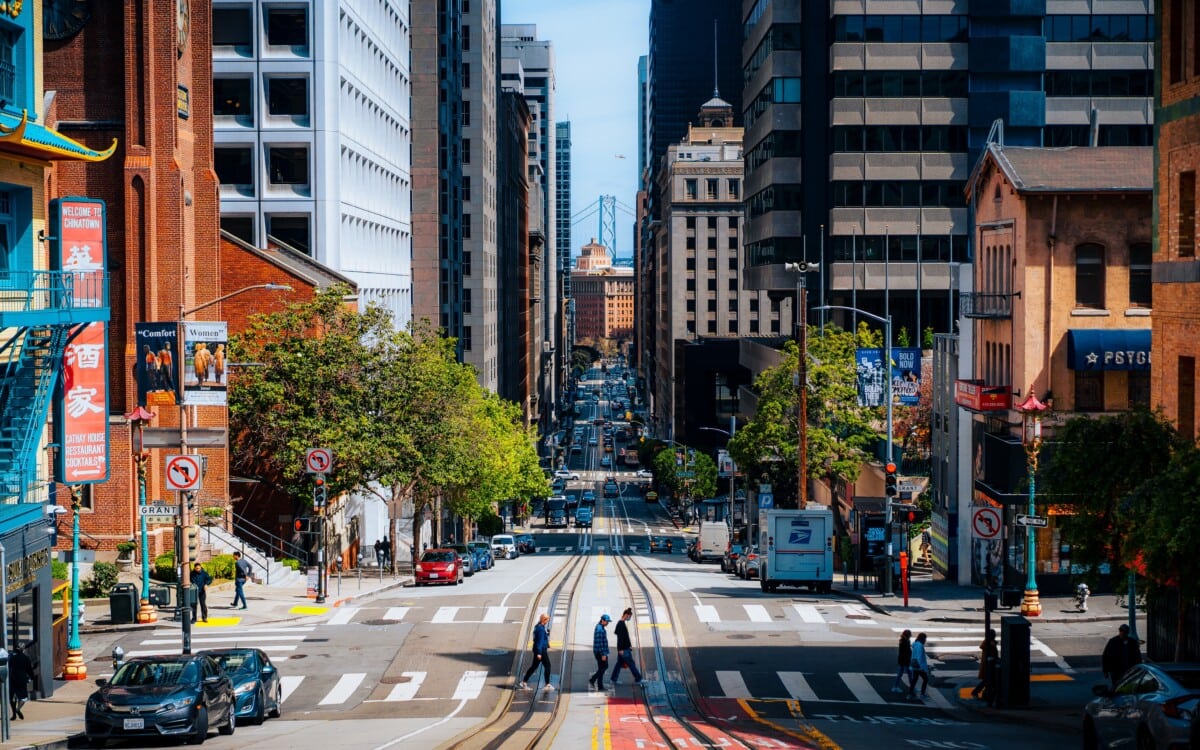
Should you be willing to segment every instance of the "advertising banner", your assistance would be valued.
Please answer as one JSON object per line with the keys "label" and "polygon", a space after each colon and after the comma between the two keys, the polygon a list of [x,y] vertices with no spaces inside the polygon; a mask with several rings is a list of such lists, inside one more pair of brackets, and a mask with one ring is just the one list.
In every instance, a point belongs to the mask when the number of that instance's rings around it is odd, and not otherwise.
{"label": "advertising banner", "polygon": [[50,206],[52,235],[55,239],[52,245],[52,268],[71,274],[63,280],[67,292],[71,297],[72,307],[79,308],[107,307],[106,288],[104,281],[106,266],[105,204],[102,200],[78,197],[53,199]]}
{"label": "advertising banner", "polygon": [[226,348],[228,343],[227,324],[223,322],[186,322],[185,327],[183,396],[185,405],[225,406],[227,402]]}
{"label": "advertising banner", "polygon": [[64,354],[60,397],[56,399],[55,438],[59,445],[56,463],[56,480],[67,485],[87,484],[107,481],[109,471],[107,325],[102,322],[94,322],[76,328]]}
{"label": "advertising banner", "polygon": [[[858,402],[860,406],[875,407],[886,405],[885,392],[888,376],[884,364],[884,348],[858,348],[856,352],[856,367],[858,383]],[[917,405],[919,400],[921,365],[921,350],[917,348],[898,348],[892,347],[892,361],[890,370],[891,392],[893,404],[910,406]]]}
{"label": "advertising banner", "polygon": [[176,404],[178,395],[177,380],[178,369],[175,357],[177,350],[177,324],[172,322],[135,323],[135,346],[137,354],[136,374],[138,403],[142,406],[171,406]]}
{"label": "advertising banner", "polygon": [[895,404],[910,406],[916,406],[919,402],[921,367],[921,350],[917,348],[892,348],[892,392]]}
{"label": "advertising banner", "polygon": [[877,407],[885,405],[885,391],[887,379],[883,362],[883,350],[879,348],[858,348],[855,357],[857,377],[858,405],[866,407]]}

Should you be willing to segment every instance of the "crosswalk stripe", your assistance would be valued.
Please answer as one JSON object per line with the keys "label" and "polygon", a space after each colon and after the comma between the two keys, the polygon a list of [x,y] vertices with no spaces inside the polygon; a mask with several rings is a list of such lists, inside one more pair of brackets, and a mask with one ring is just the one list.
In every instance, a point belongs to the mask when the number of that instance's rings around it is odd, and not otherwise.
{"label": "crosswalk stripe", "polygon": [[743,605],[744,608],[751,622],[771,622],[772,618],[763,605]]}
{"label": "crosswalk stripe", "polygon": [[389,607],[384,615],[384,619],[390,620],[401,621],[406,616],[410,609],[409,607]]}
{"label": "crosswalk stripe", "polygon": [[455,691],[453,698],[456,700],[471,700],[477,698],[481,693],[486,681],[487,671],[480,671],[470,670],[465,672],[460,679]]}
{"label": "crosswalk stripe", "polygon": [[720,617],[715,607],[710,605],[694,605],[695,612],[701,622],[710,623],[720,622]]}
{"label": "crosswalk stripe", "polygon": [[826,622],[824,617],[814,605],[802,604],[794,604],[793,607],[804,623],[817,624]]}
{"label": "crosswalk stripe", "polygon": [[777,675],[790,697],[794,699],[802,701],[816,702],[819,700],[802,672],[778,672]]}
{"label": "crosswalk stripe", "polygon": [[431,621],[433,623],[453,623],[460,607],[440,607],[435,614]]}
{"label": "crosswalk stripe", "polygon": [[395,684],[386,699],[388,701],[409,701],[413,700],[424,681],[427,674],[426,672],[403,672],[402,675],[409,678],[409,682]]}
{"label": "crosswalk stripe", "polygon": [[736,671],[716,671],[715,675],[722,690],[724,697],[732,699],[744,699],[753,697],[748,688],[740,672]]}
{"label": "crosswalk stripe", "polygon": [[488,606],[482,622],[490,624],[503,623],[508,607],[504,606]]}
{"label": "crosswalk stripe", "polygon": [[342,675],[336,684],[317,705],[339,705],[346,702],[366,677],[366,673],[348,673]]}
{"label": "crosswalk stripe", "polygon": [[889,702],[879,695],[870,684],[865,674],[859,673],[840,673],[842,680],[859,702],[867,704],[884,704]]}
{"label": "crosswalk stripe", "polygon": [[842,608],[845,610],[847,617],[854,619],[857,624],[867,624],[872,625],[877,624],[863,605],[854,603],[856,604],[841,604]]}
{"label": "crosswalk stripe", "polygon": [[[307,633],[316,630],[314,625],[300,626],[273,627],[267,626],[246,626],[246,627],[214,629],[210,632],[252,634],[275,633]],[[172,636],[178,638],[182,632],[178,629],[159,629],[150,634],[153,637],[161,637]]]}
{"label": "crosswalk stripe", "polygon": [[304,675],[285,675],[280,677],[281,683],[281,701],[286,702],[287,700],[305,679]]}
{"label": "crosswalk stripe", "polygon": [[349,623],[358,612],[360,608],[352,607],[343,607],[337,609],[332,617],[327,621],[326,625],[344,625]]}

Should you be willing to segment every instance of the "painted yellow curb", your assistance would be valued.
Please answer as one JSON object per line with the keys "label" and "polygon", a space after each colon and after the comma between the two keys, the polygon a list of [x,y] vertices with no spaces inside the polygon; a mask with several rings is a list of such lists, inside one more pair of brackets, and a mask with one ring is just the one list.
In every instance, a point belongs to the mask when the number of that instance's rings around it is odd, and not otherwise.
{"label": "painted yellow curb", "polygon": [[210,617],[207,622],[194,622],[192,627],[201,628],[230,627],[238,625],[241,621],[242,617]]}
{"label": "painted yellow curb", "polygon": [[329,611],[329,608],[325,607],[313,606],[299,605],[289,609],[289,614],[302,615],[322,615]]}
{"label": "painted yellow curb", "polygon": [[1068,675],[1061,673],[1049,673],[1045,674],[1032,674],[1030,677],[1030,681],[1035,682],[1052,682],[1073,681],[1073,678]]}

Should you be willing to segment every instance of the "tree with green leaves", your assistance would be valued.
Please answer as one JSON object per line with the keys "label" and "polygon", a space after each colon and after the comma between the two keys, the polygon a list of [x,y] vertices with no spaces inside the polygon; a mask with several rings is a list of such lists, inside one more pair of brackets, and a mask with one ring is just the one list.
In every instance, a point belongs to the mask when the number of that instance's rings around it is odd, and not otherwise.
{"label": "tree with green leaves", "polygon": [[[710,498],[715,495],[717,467],[715,461],[705,453],[681,446],[672,447],[664,443],[653,459],[653,471],[660,486],[669,488],[674,496],[678,497],[685,494],[693,498]],[[680,473],[692,473],[692,477],[680,476]]]}

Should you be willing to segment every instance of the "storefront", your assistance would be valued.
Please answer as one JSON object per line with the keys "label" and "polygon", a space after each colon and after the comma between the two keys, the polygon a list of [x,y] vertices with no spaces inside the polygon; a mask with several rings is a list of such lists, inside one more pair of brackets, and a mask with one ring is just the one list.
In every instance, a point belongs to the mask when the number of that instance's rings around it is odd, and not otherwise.
{"label": "storefront", "polygon": [[33,686],[35,698],[51,697],[54,689],[54,633],[52,609],[51,542],[42,504],[21,503],[0,505],[0,544],[3,548],[3,585],[5,604],[2,634],[5,646],[10,652],[20,647],[31,660],[37,676]]}

